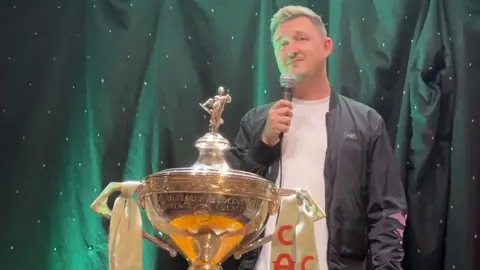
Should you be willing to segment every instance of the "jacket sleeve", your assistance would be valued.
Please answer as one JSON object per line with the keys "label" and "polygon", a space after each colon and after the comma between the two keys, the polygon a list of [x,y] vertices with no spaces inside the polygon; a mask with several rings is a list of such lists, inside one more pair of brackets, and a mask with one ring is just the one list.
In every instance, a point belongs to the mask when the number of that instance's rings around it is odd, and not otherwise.
{"label": "jacket sleeve", "polygon": [[254,115],[251,110],[241,120],[239,130],[231,147],[226,154],[226,158],[230,165],[235,169],[255,173],[261,176],[265,176],[266,169],[272,164],[275,159],[280,153],[280,145],[278,144],[273,147],[266,145],[261,139],[264,123],[258,124],[259,123],[258,119],[254,119]]}
{"label": "jacket sleeve", "polygon": [[368,171],[369,175],[369,192],[368,215],[369,227],[368,238],[369,238],[373,269],[378,270],[395,270],[402,269],[402,262],[404,255],[402,244],[403,242],[403,233],[406,225],[407,211],[406,201],[403,183],[396,163],[388,135],[386,131],[384,122],[381,118],[372,137],[370,148],[370,159]]}

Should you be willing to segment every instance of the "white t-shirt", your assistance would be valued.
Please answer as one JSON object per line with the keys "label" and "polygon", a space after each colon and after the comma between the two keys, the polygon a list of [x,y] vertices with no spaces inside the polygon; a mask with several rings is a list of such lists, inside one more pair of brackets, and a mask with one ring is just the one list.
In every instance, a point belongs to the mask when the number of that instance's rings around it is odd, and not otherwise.
{"label": "white t-shirt", "polygon": [[[279,172],[276,184],[279,188],[280,180],[280,174],[282,177],[281,188],[300,188],[308,190],[311,194],[316,202],[325,210],[325,196],[324,165],[327,146],[327,138],[325,116],[329,109],[329,98],[322,100],[309,101],[293,99],[293,116],[289,132],[284,134],[282,146],[282,173]],[[326,257],[328,236],[326,221],[327,220],[323,219],[314,223],[315,235],[317,246],[318,257],[320,264],[320,269],[324,270],[328,269]],[[271,270],[271,242],[264,245],[259,258],[256,264],[255,270]],[[265,235],[269,235],[274,232],[277,215],[270,217],[265,230]]]}

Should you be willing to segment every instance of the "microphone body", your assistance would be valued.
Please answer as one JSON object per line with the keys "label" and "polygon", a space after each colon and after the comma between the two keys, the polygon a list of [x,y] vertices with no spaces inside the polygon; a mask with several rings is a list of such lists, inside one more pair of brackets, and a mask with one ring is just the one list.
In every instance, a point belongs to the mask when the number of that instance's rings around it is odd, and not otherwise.
{"label": "microphone body", "polygon": [[290,87],[287,86],[282,88],[282,98],[289,101],[292,101],[292,90],[294,90]]}
{"label": "microphone body", "polygon": [[[296,79],[294,75],[286,73],[282,74],[281,75],[279,81],[282,88],[282,98],[289,101],[292,101],[292,92],[296,85]],[[279,136],[280,140],[282,140],[284,136],[284,135],[283,131]]]}

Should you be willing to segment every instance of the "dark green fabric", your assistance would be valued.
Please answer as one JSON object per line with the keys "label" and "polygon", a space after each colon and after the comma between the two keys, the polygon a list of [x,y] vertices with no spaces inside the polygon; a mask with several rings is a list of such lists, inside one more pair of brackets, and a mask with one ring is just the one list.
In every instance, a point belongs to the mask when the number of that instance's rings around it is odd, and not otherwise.
{"label": "dark green fabric", "polygon": [[[405,269],[420,270],[458,269],[480,270],[480,145],[477,138],[480,131],[480,14],[480,2],[472,0],[336,1],[199,0],[11,1],[1,2],[0,15],[0,159],[1,201],[3,212],[1,216],[0,268],[12,270],[89,270],[106,269],[108,222],[88,209],[90,204],[109,182],[142,177],[165,168],[187,166],[193,163],[197,154],[192,142],[207,131],[208,124],[198,104],[214,94],[220,84],[229,88],[234,102],[227,106],[221,131],[232,142],[237,129],[240,117],[254,106],[275,100],[280,96],[277,70],[269,38],[268,20],[278,8],[286,4],[306,5],[322,15],[335,42],[334,52],[329,61],[329,72],[332,85],[336,91],[372,106],[385,118],[406,185],[410,209],[404,243],[406,251]],[[145,240],[144,268],[165,270],[186,269],[182,258],[171,259]]]}

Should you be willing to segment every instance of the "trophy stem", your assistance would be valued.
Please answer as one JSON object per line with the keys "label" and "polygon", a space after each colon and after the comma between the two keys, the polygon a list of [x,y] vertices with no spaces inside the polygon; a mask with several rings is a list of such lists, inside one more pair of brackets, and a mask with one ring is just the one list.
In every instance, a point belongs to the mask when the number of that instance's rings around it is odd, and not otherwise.
{"label": "trophy stem", "polygon": [[188,270],[222,270],[222,267],[219,265],[193,265],[189,266]]}

